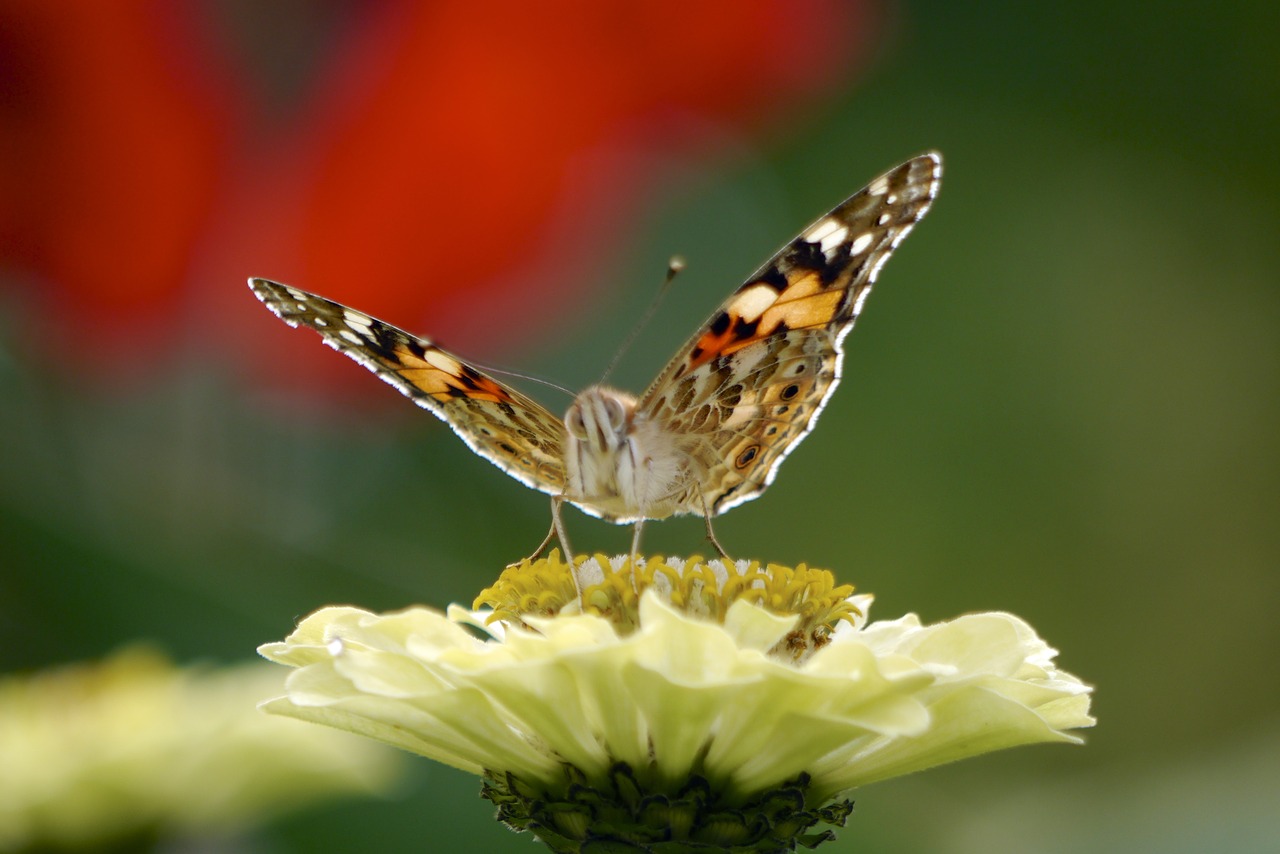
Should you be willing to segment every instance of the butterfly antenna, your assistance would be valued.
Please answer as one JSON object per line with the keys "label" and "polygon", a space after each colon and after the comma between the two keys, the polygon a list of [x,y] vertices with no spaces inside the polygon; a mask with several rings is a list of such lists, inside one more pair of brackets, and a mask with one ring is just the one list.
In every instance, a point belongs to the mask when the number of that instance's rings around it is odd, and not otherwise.
{"label": "butterfly antenna", "polygon": [[515,371],[482,364],[477,362],[471,362],[472,366],[487,373],[516,378],[524,380],[554,389],[563,393],[570,398],[575,397],[575,393],[553,381],[540,377]]}
{"label": "butterfly antenna", "polygon": [[638,323],[634,326],[626,339],[616,353],[601,377],[600,383],[604,383],[614,370],[621,358],[630,348],[640,334],[652,319],[669,290],[676,275],[685,268],[685,260],[679,256],[673,256],[668,263],[668,268],[663,282],[658,293],[652,301]]}

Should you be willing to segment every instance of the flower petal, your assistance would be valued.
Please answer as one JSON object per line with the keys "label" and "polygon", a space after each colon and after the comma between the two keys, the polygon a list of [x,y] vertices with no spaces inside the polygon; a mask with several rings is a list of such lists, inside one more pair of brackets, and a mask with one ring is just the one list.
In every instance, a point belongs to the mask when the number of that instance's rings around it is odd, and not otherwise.
{"label": "flower petal", "polygon": [[[828,613],[850,612],[835,625],[811,622],[804,630],[801,656],[790,645],[799,616],[772,612],[744,595],[708,610],[706,597],[685,597],[681,585],[650,585],[621,620],[565,608],[553,617],[511,611],[516,600],[540,601],[528,579],[557,576],[546,564],[507,582],[516,599],[493,587],[507,618],[453,607],[446,616],[421,607],[381,616],[351,608],[325,608],[303,621],[284,643],[264,645],[263,655],[299,668],[287,681],[288,696],[266,704],[268,710],[350,729],[472,772],[510,775],[554,789],[566,785],[565,765],[590,785],[607,784],[620,762],[653,791],[675,792],[696,776],[734,804],[807,773],[814,793],[827,798],[854,786],[1005,747],[1041,741],[1079,742],[1068,730],[1089,725],[1089,687],[1054,665],[1055,652],[1024,621],[1004,613],[975,614],[926,627],[912,614],[893,621],[867,622],[869,595],[837,599]],[[610,607],[625,607],[629,580],[610,576],[615,588]],[[769,567],[760,585],[796,579],[794,570]],[[685,575],[715,570],[680,564]]]}

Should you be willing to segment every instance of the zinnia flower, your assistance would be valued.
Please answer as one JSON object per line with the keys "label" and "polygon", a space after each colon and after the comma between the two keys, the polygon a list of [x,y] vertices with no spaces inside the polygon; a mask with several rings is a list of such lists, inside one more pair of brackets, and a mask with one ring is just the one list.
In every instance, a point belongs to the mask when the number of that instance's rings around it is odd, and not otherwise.
{"label": "zinnia flower", "polygon": [[1053,664],[1055,653],[1019,618],[1003,613],[972,614],[927,627],[912,615],[888,622],[868,622],[869,597],[835,585],[829,572],[752,563],[648,558],[633,573],[625,558],[582,559],[577,568],[584,592],[579,603],[566,564],[553,557],[510,569],[476,600],[487,610],[413,608],[381,615],[350,607],[330,607],[310,615],[285,641],[262,646],[264,657],[298,668],[286,681],[287,694],[264,705],[270,711],[358,732],[484,777],[484,792],[510,826],[531,830],[555,850],[576,851],[588,840],[626,840],[644,850],[684,850],[663,845],[707,845],[744,850],[789,850],[798,842],[812,847],[831,835],[809,831],[820,823],[842,824],[852,805],[844,795],[859,785],[1005,747],[1044,741],[1080,742],[1069,730],[1090,725],[1088,687]]}
{"label": "zinnia flower", "polygon": [[218,669],[177,668],[157,652],[133,647],[98,663],[75,665],[0,681],[0,850],[124,850],[145,839],[220,837],[241,832],[283,811],[337,796],[383,792],[398,774],[396,754],[348,736],[261,715],[253,705],[266,692],[279,689],[277,669],[258,663]]}

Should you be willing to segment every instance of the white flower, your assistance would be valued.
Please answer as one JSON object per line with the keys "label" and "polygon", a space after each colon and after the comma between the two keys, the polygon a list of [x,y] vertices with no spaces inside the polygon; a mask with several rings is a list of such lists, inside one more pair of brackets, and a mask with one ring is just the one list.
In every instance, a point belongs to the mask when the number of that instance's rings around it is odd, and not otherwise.
{"label": "white flower", "polygon": [[143,834],[193,836],[238,832],[278,812],[339,794],[365,794],[385,790],[397,775],[396,754],[355,738],[261,715],[254,706],[265,692],[280,689],[279,673],[261,662],[226,668],[177,668],[157,652],[133,647],[98,663],[69,666],[28,676],[0,678],[0,850],[100,847]]}
{"label": "white flower", "polygon": [[928,713],[928,724],[921,732],[905,737],[882,736],[851,742],[814,765],[814,774],[830,791],[839,791],[1007,747],[1040,742],[1082,743],[1082,739],[1068,731],[1095,724],[1089,713],[1091,688],[1052,663],[1058,652],[1047,645],[1024,620],[1007,613],[993,612],[967,615],[926,627],[912,614],[893,621],[872,623],[856,631],[837,630],[833,648],[845,640],[868,648],[886,670],[896,660],[905,668],[922,668],[933,680],[914,696]]}
{"label": "white flower", "polygon": [[[531,594],[530,577],[559,572],[553,558],[528,567],[488,600],[500,602],[494,612],[417,608],[381,615],[349,607],[330,607],[312,614],[285,640],[259,649],[270,660],[293,666],[284,696],[263,704],[267,710],[360,733],[490,779],[506,774],[546,793],[564,792],[569,767],[576,778],[603,785],[622,762],[645,791],[674,792],[693,777],[704,778],[723,804],[738,804],[805,774],[817,803],[865,783],[1013,745],[1045,741],[1079,742],[1068,730],[1091,725],[1088,686],[1053,665],[1054,653],[1025,622],[1005,613],[975,614],[927,627],[912,615],[890,622],[866,622],[871,596],[852,596],[811,570],[650,559],[634,579],[615,561],[582,568],[600,583],[583,593],[587,606],[609,616],[577,612],[567,575]],[[785,614],[766,607],[781,601],[791,602]]]}

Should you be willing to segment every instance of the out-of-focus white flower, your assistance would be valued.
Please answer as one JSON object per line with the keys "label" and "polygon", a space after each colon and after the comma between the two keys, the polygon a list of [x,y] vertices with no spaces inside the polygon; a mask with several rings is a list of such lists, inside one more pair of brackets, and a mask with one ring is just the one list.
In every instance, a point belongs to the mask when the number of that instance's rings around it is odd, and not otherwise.
{"label": "out-of-focus white flower", "polygon": [[98,663],[68,666],[27,676],[0,678],[0,850],[94,847],[122,837],[193,836],[234,834],[282,811],[339,795],[375,793],[392,784],[401,763],[393,752],[352,737],[265,716],[255,706],[264,694],[281,689],[277,670],[257,662],[228,668],[177,668],[155,651],[133,647]]}
{"label": "out-of-focus white flower", "polygon": [[[706,815],[766,800],[780,790],[799,791],[801,813],[859,785],[1004,747],[1043,741],[1079,742],[1068,730],[1091,725],[1088,686],[1053,665],[1054,653],[1024,621],[1005,613],[976,614],[925,627],[913,615],[889,622],[867,623],[871,598],[834,585],[828,572],[754,564],[649,559],[633,575],[624,560],[589,559],[578,567],[586,613],[580,608],[566,566],[554,557],[511,570],[480,598],[492,611],[412,609],[381,615],[349,607],[327,607],[306,618],[286,640],[259,649],[266,658],[297,668],[286,681],[286,695],[265,704],[266,710],[357,732],[487,778],[486,791],[509,822],[570,842],[588,837],[596,806],[573,811],[571,790],[586,788],[605,800],[626,791],[672,798],[698,780]],[[520,812],[530,801],[558,804],[550,818]],[[737,836],[710,840],[716,844],[743,844]]]}

